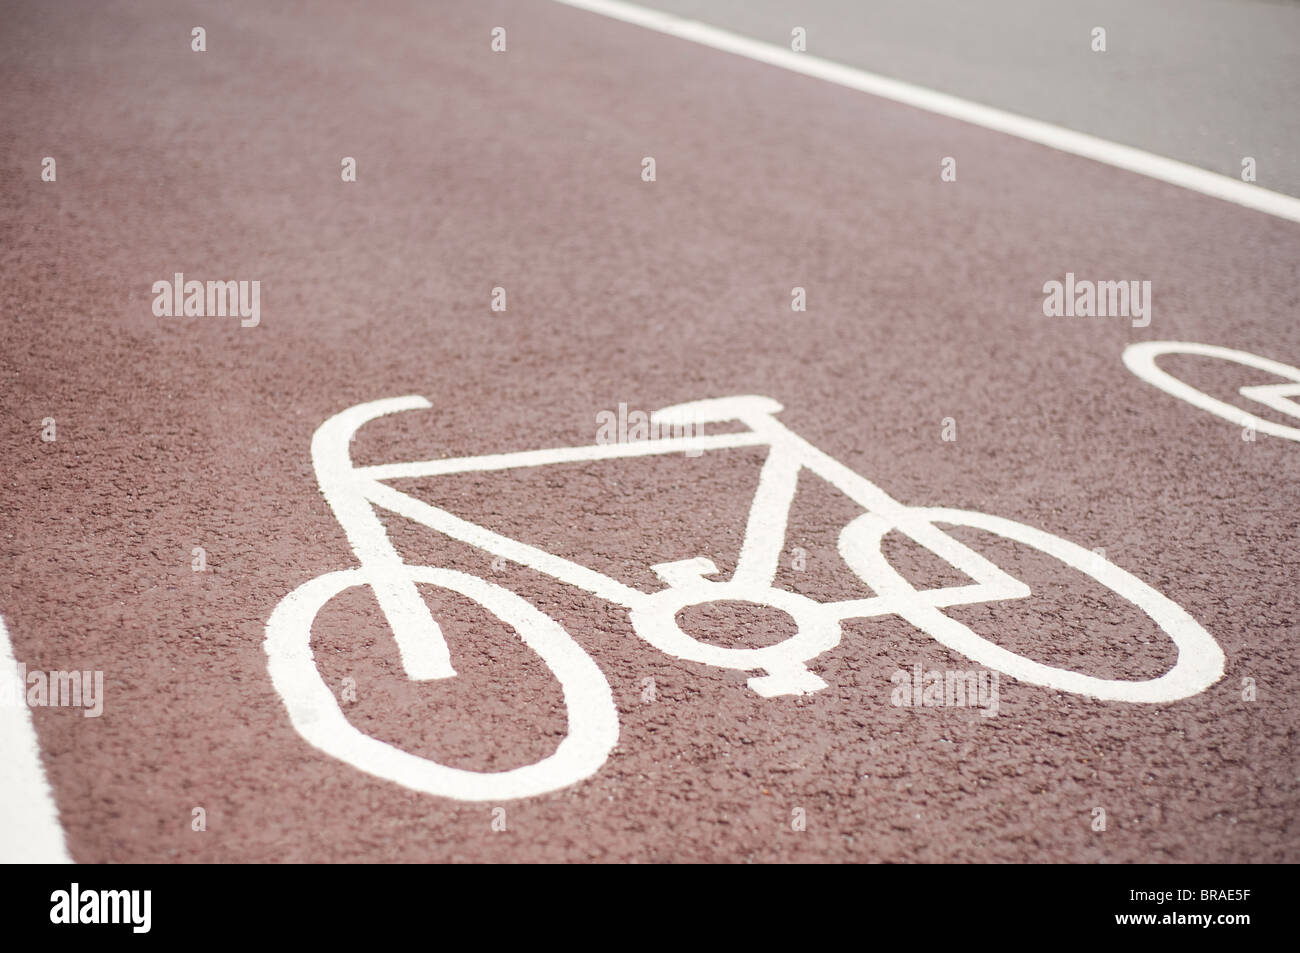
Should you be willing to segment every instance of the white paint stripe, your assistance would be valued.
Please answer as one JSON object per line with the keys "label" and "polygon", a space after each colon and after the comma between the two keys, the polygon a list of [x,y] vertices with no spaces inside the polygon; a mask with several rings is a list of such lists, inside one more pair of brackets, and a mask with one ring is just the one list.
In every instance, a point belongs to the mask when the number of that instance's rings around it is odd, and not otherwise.
{"label": "white paint stripe", "polygon": [[43,768],[37,739],[29,710],[25,703],[25,687],[20,677],[5,623],[0,618],[0,863],[71,863],[57,811]]}
{"label": "white paint stripe", "polygon": [[517,468],[559,463],[579,462],[692,452],[760,445],[766,442],[764,438],[750,433],[743,432],[708,436],[647,440],[625,443],[556,448],[479,456],[376,465],[352,468],[356,474],[377,481],[402,478],[419,478],[452,474]]}
{"label": "white paint stripe", "polygon": [[778,569],[780,555],[785,544],[789,513],[797,488],[802,462],[795,454],[777,452],[774,447],[763,467],[751,506],[740,555],[731,580],[749,585],[770,587]]}
{"label": "white paint stripe", "polygon": [[1294,222],[1300,222],[1300,200],[1162,156],[890,78],[761,41],[695,21],[617,0],[554,0],[559,3],[663,33],[989,129],[1214,197]]}

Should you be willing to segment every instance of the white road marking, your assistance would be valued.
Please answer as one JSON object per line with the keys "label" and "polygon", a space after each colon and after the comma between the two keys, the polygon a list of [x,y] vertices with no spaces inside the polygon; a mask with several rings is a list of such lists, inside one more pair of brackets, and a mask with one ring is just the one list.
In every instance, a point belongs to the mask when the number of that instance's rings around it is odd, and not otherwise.
{"label": "white road marking", "polygon": [[1240,426],[1252,425],[1257,432],[1300,442],[1300,428],[1288,426],[1264,419],[1206,394],[1179,380],[1157,366],[1156,359],[1164,354],[1185,354],[1222,359],[1286,378],[1296,383],[1246,385],[1239,388],[1239,393],[1288,415],[1300,416],[1300,406],[1287,398],[1300,395],[1300,369],[1243,351],[1189,342],[1153,341],[1128,345],[1123,354],[1123,362],[1133,373],[1162,390],[1193,405]]}
{"label": "white road marking", "polygon": [[559,3],[635,25],[989,129],[1181,187],[1294,222],[1300,222],[1300,199],[1292,197],[1153,153],[991,107],[744,36],[703,23],[618,0],[554,0]]}
{"label": "white road marking", "polygon": [[0,618],[0,863],[71,863],[55,803],[44,772],[37,738],[25,698],[26,687],[19,678],[17,664],[4,621]]}
{"label": "white road marking", "polygon": [[629,458],[642,456],[733,448],[760,444],[763,440],[745,432],[707,436],[670,438],[584,447],[565,447],[478,456],[355,467],[355,472],[378,481],[405,478],[421,478],[468,472],[481,472],[562,463]]}
{"label": "white road marking", "polygon": [[[419,395],[387,399],[351,407],[322,423],[312,440],[313,460],[322,492],[348,536],[361,568],[326,573],[300,586],[281,601],[268,622],[265,646],[272,680],[285,702],[294,726],[312,745],[370,774],[428,793],[465,800],[495,800],[532,796],[575,784],[599,770],[618,739],[619,723],[607,680],[590,656],[557,622],[508,589],[456,570],[405,564],[375,511],[376,506],[626,607],[635,635],[672,657],[752,673],[748,686],[762,697],[817,692],[828,685],[806,665],[840,643],[843,620],[896,613],[950,649],[1022,681],[1105,699],[1150,703],[1175,701],[1203,691],[1223,676],[1224,656],[1216,641],[1179,606],[1128,573],[1074,543],[1013,521],[972,512],[905,505],[788,429],[776,419],[780,403],[751,395],[681,404],[658,412],[655,419],[689,419],[699,424],[736,420],[748,426],[745,432],[725,435],[730,446],[768,445],[735,571],[729,581],[713,581],[717,565],[704,555],[651,566],[667,588],[645,593],[582,565],[485,529],[379,482],[375,474],[405,477],[614,458],[610,446],[566,447],[474,458],[356,468],[351,463],[349,445],[359,426],[380,416],[432,406]],[[335,595],[355,585],[370,585],[388,619],[408,676],[427,679],[454,676],[447,644],[415,584],[433,584],[462,593],[513,627],[527,646],[539,655],[562,685],[568,717],[568,734],[552,755],[532,765],[497,773],[451,769],[365,735],[349,722],[316,667],[310,643],[313,619]],[[941,611],[944,606],[1025,598],[1032,590],[938,527],[938,522],[975,527],[1033,547],[1096,580],[1143,611],[1172,639],[1179,653],[1174,667],[1159,677],[1139,680],[1103,679],[1043,664],[999,647]],[[804,469],[829,482],[867,511],[844,527],[837,544],[843,560],[876,593],[872,598],[823,603],[773,586],[791,505]],[[760,648],[730,648],[700,640],[681,629],[676,615],[688,607],[732,600],[776,608],[796,620],[795,635]],[[889,532],[900,532],[972,579],[968,585],[919,591],[890,566],[881,548]],[[709,439],[645,441],[638,452],[673,454]]]}
{"label": "white road marking", "polygon": [[[996,645],[931,605],[885,561],[879,547],[881,527],[870,525],[875,515],[870,513],[844,528],[839,550],[854,571],[870,581],[874,589],[889,598],[899,616],[951,649],[984,666],[1022,681],[1107,700],[1146,703],[1170,702],[1198,694],[1223,677],[1225,657],[1219,645],[1185,610],[1138,578],[1079,545],[1015,521],[976,512],[937,507],[913,508],[914,517],[937,523],[967,526],[987,531],[1038,550],[1087,575],[1139,608],[1170,637],[1178,651],[1175,665],[1159,677],[1139,681],[1101,678],[1040,663]],[[852,537],[861,532],[872,544],[854,547]],[[874,565],[863,565],[861,555],[866,554]]]}
{"label": "white road marking", "polygon": [[1300,383],[1285,384],[1253,385],[1239,387],[1239,392],[1246,397],[1264,404],[1281,413],[1300,419],[1300,404],[1290,398],[1300,396]]}
{"label": "white road marking", "polygon": [[467,801],[495,801],[533,796],[566,787],[597,773],[618,740],[619,723],[609,684],[596,664],[560,625],[518,595],[498,585],[458,571],[407,565],[402,571],[410,583],[427,583],[462,593],[514,628],[523,642],[543,660],[561,685],[568,719],[568,734],[551,755],[533,764],[505,771],[479,772],[448,767],[410,753],[360,732],[344,715],[335,696],[318,671],[310,645],[312,623],[321,608],[337,594],[354,585],[376,585],[378,576],[390,572],[389,568],[341,570],[316,577],[296,589],[279,604],[268,621],[265,645],[273,684],[283,698],[295,728],[313,746],[365,772],[418,791]]}

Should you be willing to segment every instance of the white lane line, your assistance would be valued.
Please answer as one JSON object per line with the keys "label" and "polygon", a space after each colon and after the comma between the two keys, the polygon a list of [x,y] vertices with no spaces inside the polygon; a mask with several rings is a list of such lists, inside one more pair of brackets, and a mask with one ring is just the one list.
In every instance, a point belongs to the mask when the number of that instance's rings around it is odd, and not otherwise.
{"label": "white lane line", "polygon": [[1003,133],[1201,193],[1294,222],[1300,222],[1300,200],[1182,162],[1096,137],[820,58],[701,23],[618,0],[554,0],[559,3],[663,33]]}
{"label": "white lane line", "polygon": [[18,668],[4,623],[0,618],[0,863],[71,863],[57,811],[43,768],[37,739],[25,697],[25,686],[19,677]]}

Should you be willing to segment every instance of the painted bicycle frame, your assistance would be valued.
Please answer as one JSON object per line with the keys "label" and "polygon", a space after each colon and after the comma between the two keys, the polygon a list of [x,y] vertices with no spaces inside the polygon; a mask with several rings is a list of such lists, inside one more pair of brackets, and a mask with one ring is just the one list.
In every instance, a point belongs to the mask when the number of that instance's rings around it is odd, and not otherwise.
{"label": "painted bicycle frame", "polygon": [[[1215,640],[1180,606],[1095,552],[1018,522],[972,511],[904,505],[779,423],[780,404],[769,398],[750,395],[696,401],[663,409],[652,418],[659,427],[688,426],[693,436],[357,467],[350,461],[350,439],[364,424],[379,417],[432,407],[419,395],[379,400],[348,409],[324,422],[313,437],[312,458],[321,490],[344,530],[360,565],[316,577],[286,596],[268,620],[266,646],[271,676],[297,730],[314,746],[367,772],[424,792],[464,800],[498,800],[531,796],[575,784],[599,770],[618,738],[618,719],[608,682],[588,653],[556,622],[511,590],[455,569],[408,565],[396,552],[375,509],[385,509],[494,555],[532,568],[627,609],[634,633],[669,656],[749,672],[748,687],[763,697],[815,692],[827,686],[806,664],[838,644],[847,619],[896,615],[972,661],[1026,682],[1106,700],[1145,703],[1169,702],[1197,694],[1223,676],[1224,655]],[[435,763],[363,734],[348,721],[315,665],[310,646],[311,622],[330,599],[351,586],[371,586],[390,625],[406,674],[417,681],[455,676],[447,643],[419,590],[420,583],[443,587],[468,596],[511,626],[552,671],[564,692],[570,730],[553,754],[534,764],[499,772],[474,772]],[[705,556],[653,565],[665,588],[649,594],[582,565],[484,528],[386,485],[385,480],[737,448],[769,447],[750,510],[736,570],[725,582],[708,579],[718,568]],[[1025,598],[1030,588],[939,528],[939,524],[973,527],[1037,549],[1096,580],[1145,612],[1175,643],[1179,659],[1164,675],[1142,681],[1104,679],[1048,665],[1001,648],[943,612],[954,605]],[[837,544],[841,557],[874,593],[866,598],[823,603],[773,585],[799,475],[805,469],[826,480],[866,510],[842,528]],[[728,648],[696,640],[677,626],[677,613],[688,607],[719,601],[744,601],[785,611],[795,620],[797,632],[782,642],[758,648]],[[899,533],[936,554],[973,581],[965,585],[917,590],[887,562],[881,544],[889,532]],[[704,435],[707,424],[742,423],[744,430]]]}

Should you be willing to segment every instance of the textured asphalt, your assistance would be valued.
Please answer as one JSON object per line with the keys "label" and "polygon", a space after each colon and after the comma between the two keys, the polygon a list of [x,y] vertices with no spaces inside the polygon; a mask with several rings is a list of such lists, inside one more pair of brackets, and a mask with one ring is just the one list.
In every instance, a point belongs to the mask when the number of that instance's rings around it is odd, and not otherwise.
{"label": "textured asphalt", "polygon": [[[545,1],[410,3],[375,4],[11,3],[0,39],[4,176],[0,188],[0,614],[29,669],[103,669],[105,714],[35,708],[35,728],[72,857],[78,861],[789,860],[1300,861],[1295,703],[1300,443],[1259,437],[1151,388],[1120,362],[1126,343],[1157,338],[1218,344],[1300,364],[1300,227],[1142,177]],[[365,429],[351,448],[356,461],[379,462],[591,443],[598,411],[753,392],[780,400],[785,424],[904,503],[968,508],[1017,520],[1105,553],[1188,611],[1224,648],[1225,678],[1194,698],[1155,706],[1105,702],[1002,679],[1000,714],[892,706],[894,670],[970,666],[895,617],[855,622],[814,667],[830,687],[809,697],[760,699],[741,674],[670,658],[637,639],[622,609],[394,518],[389,528],[408,562],[456,568],[506,585],[563,624],[609,678],[622,725],[618,748],[593,778],[553,794],[506,803],[508,830],[492,831],[490,806],[439,799],[370,777],[311,748],[294,730],[266,672],[265,623],[282,597],[310,578],[356,561],[316,485],[309,442],[323,420],[363,400],[422,393],[434,407]],[[728,453],[426,480],[403,487],[463,516],[652,591],[651,564],[707,554],[725,574],[734,565],[760,455]],[[428,589],[461,677],[417,686],[405,681],[373,597],[351,589],[320,613],[312,643],[329,683],[357,679],[356,725],[405,749],[474,769],[532,763],[565,731],[557,685],[505,628],[460,598]],[[1034,588],[1032,599],[951,611],[990,639],[1039,660],[1112,677],[1151,677],[1173,664],[1172,646],[1142,615],[1084,576],[985,533],[952,531]],[[787,538],[808,560],[777,582],[819,600],[867,594],[834,550],[838,529],[859,511],[817,480],[804,480]],[[1116,318],[1044,318],[1041,287],[1065,274],[1153,282],[1151,327]],[[201,279],[260,279],[262,320],[154,317],[151,284],[178,271]],[[1191,359],[1167,365],[1212,393],[1268,380]],[[886,553],[917,586],[952,581],[930,554],[888,541]],[[756,616],[715,613],[697,621],[723,643],[772,638]],[[939,156],[958,157],[958,181],[939,181]],[[190,27],[207,27],[208,52],[190,52]],[[357,157],[358,182],[340,182],[340,157]],[[38,177],[44,155],[58,157],[57,183]],[[508,28],[508,52],[488,49],[495,25]],[[808,312],[791,312],[791,287],[807,288]],[[494,286],[508,289],[508,311],[489,309]],[[641,181],[642,157],[657,158],[657,182]],[[57,419],[57,441],[39,439],[44,418]],[[190,569],[195,546],[207,551],[208,571]]]}

